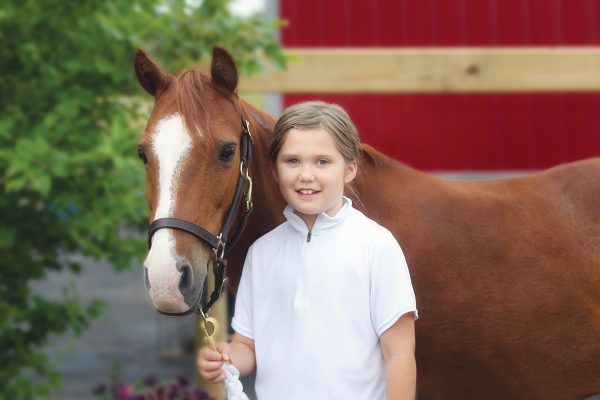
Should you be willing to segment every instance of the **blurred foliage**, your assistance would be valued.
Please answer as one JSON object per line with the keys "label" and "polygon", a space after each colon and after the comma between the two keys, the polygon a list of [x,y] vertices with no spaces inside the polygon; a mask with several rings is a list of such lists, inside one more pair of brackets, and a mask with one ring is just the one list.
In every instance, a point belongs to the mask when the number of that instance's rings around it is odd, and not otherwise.
{"label": "blurred foliage", "polygon": [[65,291],[62,300],[50,300],[37,294],[29,287],[33,281],[43,279],[50,270],[80,271],[80,260],[87,257],[105,259],[122,268],[145,253],[143,233],[147,222],[143,183],[143,168],[136,156],[136,143],[148,110],[148,98],[134,80],[133,57],[136,49],[141,47],[164,66],[173,71],[209,56],[213,45],[218,44],[230,50],[239,63],[241,72],[247,74],[261,69],[257,55],[262,52],[275,65],[286,63],[274,35],[279,22],[255,17],[236,17],[229,13],[226,0],[78,0],[3,0],[0,4],[0,212],[0,357],[0,399],[34,399],[46,397],[62,379],[42,350],[51,335],[71,331],[80,334],[100,311],[99,303],[82,305],[74,288]]}

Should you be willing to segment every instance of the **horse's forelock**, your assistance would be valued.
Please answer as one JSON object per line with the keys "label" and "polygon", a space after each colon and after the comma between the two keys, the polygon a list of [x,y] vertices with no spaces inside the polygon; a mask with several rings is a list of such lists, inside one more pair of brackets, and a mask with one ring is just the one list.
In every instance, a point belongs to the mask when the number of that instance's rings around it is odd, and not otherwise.
{"label": "horse's forelock", "polygon": [[183,71],[177,78],[176,95],[178,109],[182,117],[185,127],[192,137],[194,141],[206,142],[207,144],[212,145],[209,127],[210,123],[209,119],[210,115],[206,107],[207,98],[206,94],[207,86],[200,71],[192,69]]}

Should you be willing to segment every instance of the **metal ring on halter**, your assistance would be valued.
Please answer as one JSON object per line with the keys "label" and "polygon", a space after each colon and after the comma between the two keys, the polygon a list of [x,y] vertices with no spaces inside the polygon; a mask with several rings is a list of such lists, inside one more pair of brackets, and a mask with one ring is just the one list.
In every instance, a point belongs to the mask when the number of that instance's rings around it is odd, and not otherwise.
{"label": "metal ring on halter", "polygon": [[249,211],[253,209],[252,194],[253,186],[251,177],[247,174],[246,173],[246,177],[248,184],[248,188],[246,196],[246,210]]}
{"label": "metal ring on halter", "polygon": [[201,317],[204,321],[205,320],[208,318],[208,314],[203,311],[201,307],[199,307],[197,311],[198,315],[199,313]]}
{"label": "metal ring on halter", "polygon": [[217,260],[221,259],[224,257],[225,249],[225,244],[222,240],[222,233],[221,233],[217,236],[218,242],[217,246],[213,249],[216,259]]}
{"label": "metal ring on halter", "polygon": [[248,170],[247,166],[246,166],[244,161],[240,162],[240,175],[248,177]]}
{"label": "metal ring on halter", "polygon": [[246,167],[244,162],[240,162],[240,175],[241,175],[245,178],[248,183],[248,190],[247,190],[245,202],[246,202],[246,211],[248,211],[252,210],[253,206],[252,199],[252,191],[253,187],[252,184],[252,180],[249,174],[248,168]]}

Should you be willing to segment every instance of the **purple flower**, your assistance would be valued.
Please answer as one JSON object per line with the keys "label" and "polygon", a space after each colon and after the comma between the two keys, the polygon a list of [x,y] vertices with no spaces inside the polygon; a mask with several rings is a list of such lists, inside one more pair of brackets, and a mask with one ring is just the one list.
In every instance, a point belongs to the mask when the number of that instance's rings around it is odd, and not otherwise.
{"label": "purple flower", "polygon": [[97,396],[101,395],[106,393],[108,389],[106,385],[101,383],[99,384],[98,384],[92,389],[92,393]]}
{"label": "purple flower", "polygon": [[137,390],[131,385],[122,383],[116,383],[111,386],[103,384],[97,384],[92,390],[95,398],[105,398],[109,395],[111,400],[165,400],[169,399],[178,400],[215,400],[209,393],[194,386],[188,378],[182,375],[165,383],[157,378],[155,374],[149,374],[141,380],[146,386]]}
{"label": "purple flower", "polygon": [[112,390],[113,396],[115,400],[128,400],[129,396],[133,394],[133,387],[129,385],[121,384],[116,384],[112,386]]}
{"label": "purple flower", "polygon": [[212,400],[211,396],[205,391],[204,390],[196,389],[195,389],[193,393],[196,400]]}
{"label": "purple flower", "polygon": [[177,399],[177,398],[179,395],[179,389],[176,385],[172,385],[168,388],[167,393],[167,398],[170,399]]}
{"label": "purple flower", "polygon": [[150,374],[146,376],[145,376],[143,380],[144,384],[149,387],[154,387],[158,382],[158,380],[154,374]]}
{"label": "purple flower", "polygon": [[180,386],[185,387],[189,386],[190,384],[190,382],[188,378],[182,375],[179,375],[177,379],[178,382]]}

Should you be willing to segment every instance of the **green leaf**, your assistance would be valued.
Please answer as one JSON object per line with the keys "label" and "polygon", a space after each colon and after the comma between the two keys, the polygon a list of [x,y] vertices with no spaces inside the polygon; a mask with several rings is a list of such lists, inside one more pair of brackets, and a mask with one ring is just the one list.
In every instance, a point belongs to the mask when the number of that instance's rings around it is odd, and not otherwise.
{"label": "green leaf", "polygon": [[0,227],[0,249],[8,249],[12,247],[15,241],[15,231],[7,227]]}
{"label": "green leaf", "polygon": [[72,2],[3,0],[0,4],[0,153],[0,213],[3,217],[0,238],[0,399],[35,399],[44,397],[61,381],[55,367],[41,350],[52,335],[84,331],[103,308],[100,303],[81,305],[76,290],[68,291],[62,299],[47,299],[34,295],[29,288],[30,282],[43,278],[49,270],[81,271],[80,264],[71,255],[108,260],[116,269],[125,268],[144,255],[145,245],[142,232],[147,222],[147,208],[144,196],[144,170],[136,155],[136,143],[151,107],[151,100],[137,84],[132,66],[134,51],[141,47],[172,73],[210,57],[212,45],[220,44],[233,53],[244,75],[260,71],[263,67],[257,55],[263,53],[272,64],[283,66],[285,61],[274,34],[280,22],[253,17],[244,18],[231,15],[226,0],[117,0]]}
{"label": "green leaf", "polygon": [[44,174],[40,174],[32,179],[32,189],[38,192],[44,196],[47,196],[50,191],[52,183],[51,179],[48,175]]}

